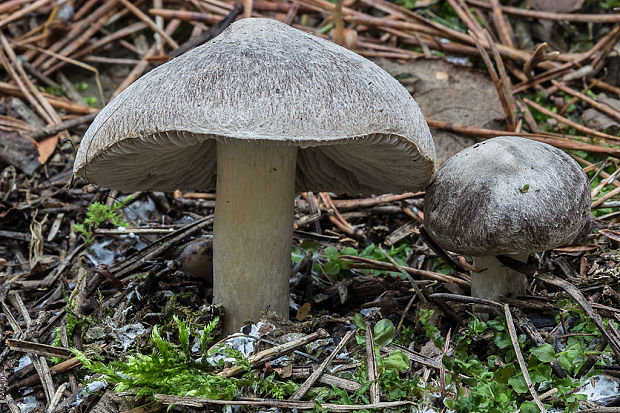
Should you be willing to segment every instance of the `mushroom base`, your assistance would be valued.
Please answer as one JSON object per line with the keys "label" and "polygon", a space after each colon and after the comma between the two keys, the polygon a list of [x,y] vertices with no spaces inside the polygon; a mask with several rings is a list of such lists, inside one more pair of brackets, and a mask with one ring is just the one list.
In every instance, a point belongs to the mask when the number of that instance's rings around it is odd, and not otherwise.
{"label": "mushroom base", "polygon": [[223,333],[229,334],[235,331],[246,321],[257,321],[264,311],[273,311],[288,320],[289,304],[289,285],[293,224],[293,207],[295,191],[296,147],[242,141],[217,143],[217,196],[214,228],[213,261],[214,302],[223,304],[225,312]]}
{"label": "mushroom base", "polygon": [[[472,273],[472,278],[471,295],[474,297],[497,301],[500,296],[513,296],[526,294],[527,288],[527,280],[525,275],[514,270],[504,265],[493,256],[486,256],[482,257],[473,257],[473,265],[478,269],[486,269],[478,273]],[[489,317],[486,310],[482,307],[474,306],[474,313],[477,317],[485,319]],[[517,254],[510,257],[523,262],[527,262],[528,254]]]}

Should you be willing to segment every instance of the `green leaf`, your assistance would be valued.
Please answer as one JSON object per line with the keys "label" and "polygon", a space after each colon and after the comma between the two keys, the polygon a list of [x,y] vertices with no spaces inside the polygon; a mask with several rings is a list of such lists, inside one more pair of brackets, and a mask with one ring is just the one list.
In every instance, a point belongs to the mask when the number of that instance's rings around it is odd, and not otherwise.
{"label": "green leaf", "polygon": [[535,402],[531,401],[526,401],[521,404],[520,409],[519,408],[520,413],[537,413],[540,411],[538,407]]}
{"label": "green leaf", "polygon": [[559,365],[567,371],[570,372],[574,371],[573,370],[572,359],[568,357],[568,355],[564,353],[565,354],[560,354],[557,360]]}
{"label": "green leaf", "polygon": [[393,340],[395,332],[395,328],[391,320],[387,319],[382,319],[375,325],[374,330],[374,340],[376,345],[380,347],[384,346],[388,344]]}
{"label": "green leaf", "polygon": [[505,320],[501,319],[492,319],[494,320],[490,320],[487,322],[488,326],[492,328],[497,331],[506,331],[506,327]]}
{"label": "green leaf", "polygon": [[524,378],[522,374],[520,374],[510,378],[508,381],[508,384],[511,385],[516,392],[521,394],[526,393],[528,392],[528,388]]}
{"label": "green leaf", "polygon": [[351,255],[356,256],[358,255],[358,251],[354,248],[350,247],[344,247],[340,252],[341,255]]}
{"label": "green leaf", "polygon": [[501,349],[504,349],[509,347],[512,346],[512,342],[510,336],[507,334],[498,334],[494,337],[494,341],[497,347]]}
{"label": "green leaf", "polygon": [[533,383],[543,383],[551,380],[552,372],[551,367],[547,364],[540,364],[533,369],[529,370],[530,377]]}
{"label": "green leaf", "polygon": [[406,371],[409,367],[409,359],[401,350],[397,350],[388,356],[383,359],[383,363],[384,369],[391,370],[397,370],[401,372]]}
{"label": "green leaf", "polygon": [[366,327],[365,319],[364,318],[360,313],[356,313],[353,317],[353,321],[356,328],[360,330],[365,331]]}
{"label": "green leaf", "polygon": [[191,359],[191,355],[189,345],[189,334],[190,334],[188,325],[186,322],[182,321],[175,315],[173,319],[177,326],[179,334],[179,342],[182,350],[187,360]]}
{"label": "green leaf", "polygon": [[501,367],[495,372],[494,379],[500,383],[507,384],[509,379],[514,376],[516,372],[516,367],[512,364],[508,364],[502,367]]}
{"label": "green leaf", "polygon": [[338,261],[329,261],[323,265],[322,268],[323,272],[327,275],[334,276],[339,274],[341,269],[340,265]]}
{"label": "green leaf", "polygon": [[550,362],[555,360],[555,352],[553,346],[546,343],[536,348],[531,349],[530,352],[539,360],[543,362]]}
{"label": "green leaf", "polygon": [[480,334],[484,332],[487,328],[487,324],[476,317],[472,317],[474,318],[469,322],[468,326],[470,331],[475,334]]}
{"label": "green leaf", "polygon": [[340,254],[337,248],[333,246],[328,246],[323,250],[323,254],[322,255],[329,258],[337,258]]}

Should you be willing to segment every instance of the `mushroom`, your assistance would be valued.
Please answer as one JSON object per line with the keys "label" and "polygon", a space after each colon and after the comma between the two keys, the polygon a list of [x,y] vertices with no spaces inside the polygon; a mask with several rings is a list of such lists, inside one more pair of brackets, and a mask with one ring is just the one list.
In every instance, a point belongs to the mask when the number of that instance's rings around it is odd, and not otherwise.
{"label": "mushroom", "polygon": [[226,313],[224,331],[229,332],[268,309],[288,318],[294,195],[299,190],[324,191],[353,194],[423,190],[434,172],[435,150],[429,129],[418,106],[404,87],[396,80],[372,62],[340,46],[269,19],[243,19],[233,24],[213,40],[153,70],[128,87],[102,110],[85,134],[75,159],[74,172],[91,182],[125,191],[146,190],[207,190],[217,187],[213,248],[214,276],[214,301],[225,305]]}
{"label": "mushroom", "polygon": [[502,136],[487,140],[464,149],[446,161],[439,169],[427,188],[424,204],[425,219],[424,226],[431,239],[444,249],[473,257],[474,266],[484,271],[472,274],[471,294],[475,297],[496,300],[499,296],[524,294],[526,290],[526,279],[524,275],[508,268],[494,257],[502,254],[525,263],[530,253],[568,244],[582,230],[589,218],[591,201],[590,186],[586,175],[576,162],[563,151],[546,144],[519,137]]}
{"label": "mushroom", "polygon": [[180,264],[179,269],[183,272],[203,280],[207,287],[211,287],[213,283],[212,247],[212,239],[197,239],[189,242],[178,252],[176,259]]}

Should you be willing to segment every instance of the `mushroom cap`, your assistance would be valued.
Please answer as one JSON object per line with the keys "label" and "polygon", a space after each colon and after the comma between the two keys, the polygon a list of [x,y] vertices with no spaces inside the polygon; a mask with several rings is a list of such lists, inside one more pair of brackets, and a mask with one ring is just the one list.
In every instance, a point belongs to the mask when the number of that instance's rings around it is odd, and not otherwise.
{"label": "mushroom cap", "polygon": [[458,253],[474,256],[512,255],[544,250],[567,244],[582,230],[590,214],[591,196],[589,183],[586,175],[576,162],[564,152],[552,146],[520,137],[503,136],[487,140],[469,147],[456,154],[442,165],[427,188],[424,204],[426,230],[434,241],[443,248]]}
{"label": "mushroom cap", "polygon": [[91,182],[125,191],[146,190],[206,190],[216,187],[216,142],[236,139],[263,144],[298,145],[296,184],[298,190],[330,191],[356,194],[423,189],[434,173],[435,150],[429,129],[417,104],[400,83],[372,62],[338,45],[270,19],[243,19],[232,24],[219,36],[144,75],[116,97],[101,111],[85,134],[75,160],[74,172]]}

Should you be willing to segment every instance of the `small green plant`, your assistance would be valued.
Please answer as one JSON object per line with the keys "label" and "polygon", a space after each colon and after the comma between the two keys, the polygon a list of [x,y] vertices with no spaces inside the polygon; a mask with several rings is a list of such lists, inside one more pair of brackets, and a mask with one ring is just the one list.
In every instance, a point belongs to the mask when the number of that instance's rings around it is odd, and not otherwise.
{"label": "small green plant", "polygon": [[396,3],[401,6],[407,9],[412,9],[414,8],[417,1],[418,0],[396,0]]}
{"label": "small green plant", "polygon": [[[359,251],[351,247],[346,247],[339,249],[333,246],[329,246],[320,251],[317,243],[305,242],[293,249],[292,260],[299,263],[304,256],[306,251],[311,251],[318,255],[319,259],[313,261],[313,272],[316,274],[323,274],[336,279],[345,279],[351,277],[351,263],[341,258],[343,255],[358,256],[384,262],[390,262],[386,256],[386,253],[400,265],[407,266],[405,259],[411,250],[411,246],[408,241],[404,241],[396,246],[392,246],[388,249],[384,249],[372,243],[365,248]],[[404,276],[398,272],[381,270],[360,270],[365,273],[377,275],[387,274],[404,279]]]}
{"label": "small green plant", "polygon": [[[401,377],[401,373],[407,371],[409,367],[409,358],[401,350],[397,350],[386,356],[382,356],[380,350],[394,341],[395,335],[395,328],[392,322],[388,319],[382,319],[376,323],[373,329],[373,336],[375,355],[379,369],[379,385],[381,389],[388,397],[388,401],[410,399],[419,395],[419,377],[407,378]],[[358,313],[354,315],[354,324],[358,330],[356,337],[357,344],[365,345],[366,324],[362,315]],[[357,371],[357,380],[362,384],[368,383],[366,375],[366,368],[362,362],[362,366]]]}
{"label": "small green plant", "polygon": [[[253,392],[275,398],[284,398],[294,393],[298,385],[291,381],[282,382],[277,380],[273,376],[261,377],[250,370],[250,366],[246,358],[239,352],[224,345],[216,346],[212,351],[208,348],[213,339],[213,332],[219,320],[215,319],[203,326],[192,326],[187,322],[173,317],[178,333],[178,345],[163,338],[158,327],[153,327],[150,343],[154,348],[150,354],[135,353],[127,357],[125,361],[113,360],[106,364],[75,349],[73,351],[84,367],[94,373],[100,374],[108,382],[114,384],[116,392],[137,389],[137,396],[151,396],[156,393],[230,400],[244,389],[251,389]],[[221,367],[221,362],[214,366],[209,363],[210,356],[216,353],[226,358],[232,358],[235,364],[245,367],[246,373],[240,377],[225,378],[214,373],[217,367]],[[197,346],[201,348],[196,354],[191,350]]]}
{"label": "small green plant", "polygon": [[434,342],[437,347],[442,347],[444,343],[444,340],[440,333],[439,329],[432,323],[431,319],[434,313],[433,309],[419,308],[418,319],[420,324],[424,330],[426,337]]}
{"label": "small green plant", "polygon": [[65,92],[64,88],[60,86],[52,86],[42,87],[38,86],[37,88],[42,91],[46,93],[51,95],[61,97],[59,96],[64,96]]}
{"label": "small green plant", "polygon": [[[529,391],[516,359],[516,356],[504,318],[499,317],[486,323],[474,318],[465,330],[461,331],[455,339],[454,354],[450,357],[445,357],[443,361],[447,371],[446,380],[457,396],[444,401],[445,405],[456,413],[509,411],[538,412],[538,408],[529,398]],[[566,413],[577,411],[579,400],[585,400],[586,396],[575,392],[594,371],[582,378],[577,378],[576,374],[588,354],[592,354],[589,342],[584,346],[587,337],[573,337],[581,343],[569,343],[564,351],[557,353],[551,345],[545,344],[538,347],[530,345],[527,341],[525,335],[518,335],[519,348],[526,360],[529,377],[540,393],[554,388],[558,390],[558,394],[553,403],[554,408],[562,407]],[[484,351],[476,344],[482,339],[480,335],[493,333],[493,341],[495,348],[484,347]],[[567,377],[559,378],[552,373],[551,364],[556,360],[567,371]],[[575,327],[591,331],[589,327],[580,327],[588,324],[589,320],[584,315]],[[576,308],[570,308],[577,313]],[[593,341],[594,336],[588,339]]]}
{"label": "small green plant", "polygon": [[81,92],[86,91],[88,88],[88,83],[86,82],[77,82],[75,85],[76,89]]}
{"label": "small green plant", "polygon": [[87,216],[84,221],[73,226],[74,230],[81,235],[87,245],[91,245],[94,241],[94,231],[105,223],[110,223],[116,226],[122,226],[127,225],[118,215],[118,211],[123,208],[131,201],[131,197],[128,197],[121,202],[116,201],[112,206],[108,206],[99,202],[95,202],[88,207]]}
{"label": "small green plant", "polygon": [[620,0],[604,0],[599,2],[599,4],[602,9],[608,10],[620,7]]}
{"label": "small green plant", "polygon": [[89,96],[84,98],[85,103],[90,107],[95,107],[97,103],[98,99],[97,98],[93,96]]}

